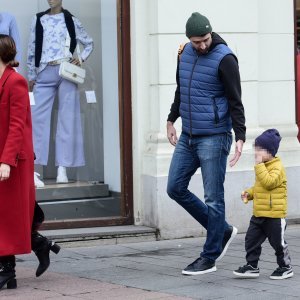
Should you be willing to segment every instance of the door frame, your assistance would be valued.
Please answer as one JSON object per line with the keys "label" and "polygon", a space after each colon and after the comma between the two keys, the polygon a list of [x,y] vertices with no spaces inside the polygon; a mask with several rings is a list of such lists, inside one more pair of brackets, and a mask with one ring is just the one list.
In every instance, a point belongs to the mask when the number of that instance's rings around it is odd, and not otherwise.
{"label": "door frame", "polygon": [[[295,113],[296,123],[298,127],[298,136],[297,136],[300,143],[300,82],[298,85],[298,80],[300,80],[300,69],[298,71],[298,56],[297,49],[298,45],[297,41],[298,37],[297,16],[297,0],[294,0],[294,54],[295,60],[294,58],[294,63],[295,73],[294,71],[295,77],[295,109],[296,107]],[[299,60],[300,62],[300,58],[299,56]],[[299,89],[298,91],[298,87],[299,85]],[[300,64],[299,67],[300,68]]]}

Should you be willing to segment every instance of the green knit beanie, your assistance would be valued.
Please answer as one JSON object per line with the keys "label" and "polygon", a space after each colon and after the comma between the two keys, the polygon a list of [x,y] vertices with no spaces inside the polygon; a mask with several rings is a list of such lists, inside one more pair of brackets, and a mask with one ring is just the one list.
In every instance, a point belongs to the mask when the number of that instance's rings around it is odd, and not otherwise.
{"label": "green knit beanie", "polygon": [[188,20],[186,24],[186,36],[189,38],[202,36],[212,32],[212,28],[210,23],[208,19],[204,16],[197,12],[194,12]]}

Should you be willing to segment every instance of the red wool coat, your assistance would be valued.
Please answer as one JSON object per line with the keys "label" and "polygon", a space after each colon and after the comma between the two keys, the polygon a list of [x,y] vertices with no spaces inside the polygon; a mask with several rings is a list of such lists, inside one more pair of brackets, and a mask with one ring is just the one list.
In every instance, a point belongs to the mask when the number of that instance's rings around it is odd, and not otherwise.
{"label": "red wool coat", "polygon": [[35,201],[35,191],[33,178],[34,166],[34,159],[32,137],[32,130],[30,104],[29,100],[27,83],[25,79],[11,67],[7,67],[0,79],[0,163],[4,163],[11,166],[11,170],[9,179],[4,181],[0,181],[0,256],[29,253],[31,252],[31,230]]}

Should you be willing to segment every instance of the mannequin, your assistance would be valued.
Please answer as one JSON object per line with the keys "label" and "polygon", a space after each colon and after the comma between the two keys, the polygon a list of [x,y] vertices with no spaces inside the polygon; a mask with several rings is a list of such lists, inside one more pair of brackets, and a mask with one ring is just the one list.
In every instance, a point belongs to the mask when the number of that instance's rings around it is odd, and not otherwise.
{"label": "mannequin", "polygon": [[3,34],[8,35],[12,37],[15,43],[17,51],[16,58],[16,59],[19,63],[21,60],[21,48],[19,31],[15,17],[9,13],[5,12],[0,12],[0,34]]}
{"label": "mannequin", "polygon": [[[80,64],[79,59],[73,56],[76,45],[79,41],[83,46],[83,51],[81,54],[82,61],[86,61],[93,49],[93,40],[87,33],[78,19],[62,8],[62,0],[48,0],[50,9],[35,16],[32,21],[28,51],[28,56],[27,63],[28,67],[29,89],[34,92],[35,103],[32,107],[33,133],[34,148],[36,156],[35,164],[45,166],[48,162],[51,114],[55,95],[58,94],[58,115],[56,137],[56,151],[55,163],[57,167],[56,183],[68,183],[66,167],[79,167],[85,165],[81,124],[79,94],[77,85],[59,76],[59,67],[61,62],[68,61],[76,65]],[[70,50],[68,56],[65,55],[65,43],[69,36],[71,40]],[[36,187],[44,187],[43,181],[39,179],[37,173],[34,174]]]}

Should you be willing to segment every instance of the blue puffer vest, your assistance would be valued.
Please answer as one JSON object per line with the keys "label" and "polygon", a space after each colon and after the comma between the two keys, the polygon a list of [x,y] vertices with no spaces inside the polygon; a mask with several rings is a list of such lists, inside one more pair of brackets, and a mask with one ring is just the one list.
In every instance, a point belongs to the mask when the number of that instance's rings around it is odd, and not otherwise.
{"label": "blue puffer vest", "polygon": [[224,44],[218,44],[210,51],[204,55],[199,55],[189,42],[185,47],[181,55],[179,67],[180,91],[180,113],[182,120],[182,131],[188,134],[197,135],[209,135],[227,132],[231,132],[232,126],[227,100],[224,93],[224,87],[218,76],[218,70],[220,62],[224,57],[233,52]]}

